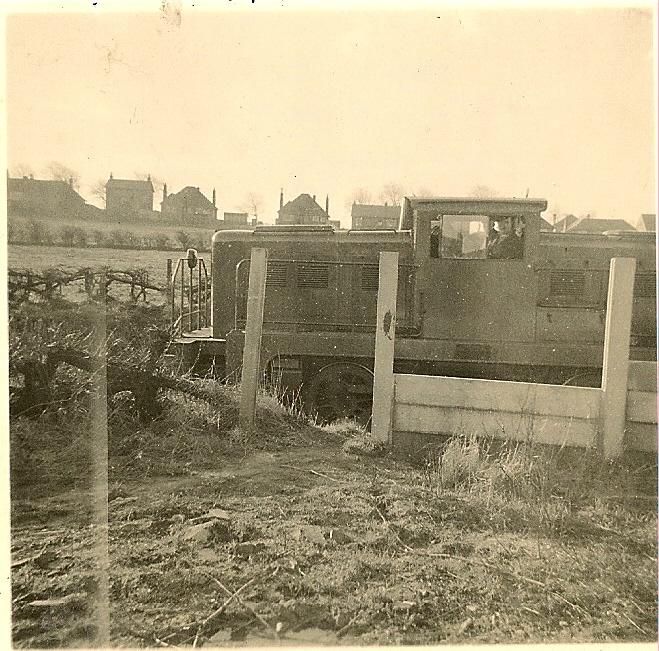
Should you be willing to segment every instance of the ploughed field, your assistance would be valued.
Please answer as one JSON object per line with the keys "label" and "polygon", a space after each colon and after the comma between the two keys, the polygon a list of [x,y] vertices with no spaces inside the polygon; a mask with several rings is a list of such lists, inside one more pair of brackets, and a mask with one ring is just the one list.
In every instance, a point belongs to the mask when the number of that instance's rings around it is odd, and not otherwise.
{"label": "ploughed field", "polygon": [[[246,438],[236,429],[237,405],[227,398],[219,411],[169,396],[163,416],[144,428],[124,406],[111,405],[109,519],[109,616],[113,646],[316,644],[351,644],[652,641],[656,639],[656,488],[653,467],[624,465],[597,470],[593,462],[547,461],[547,483],[534,469],[542,452],[501,451],[476,461],[472,449],[453,441],[425,467],[376,449],[365,436],[349,429],[320,430],[285,414],[271,399],[262,397],[257,432]],[[99,583],[94,545],[99,529],[93,526],[84,452],[79,440],[75,449],[36,450],[42,461],[40,481],[22,484],[15,474],[12,521],[13,594],[13,634],[16,647],[90,645],[96,630],[94,605]]]}

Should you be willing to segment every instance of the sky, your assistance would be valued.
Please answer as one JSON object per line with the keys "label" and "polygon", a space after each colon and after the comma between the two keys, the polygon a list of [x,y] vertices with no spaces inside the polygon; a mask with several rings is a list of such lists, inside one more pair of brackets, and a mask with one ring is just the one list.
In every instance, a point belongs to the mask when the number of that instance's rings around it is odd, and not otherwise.
{"label": "sky", "polygon": [[209,197],[216,188],[220,213],[242,209],[249,192],[263,197],[259,218],[274,223],[281,187],[287,201],[306,191],[322,205],[329,194],[330,215],[348,225],[351,199],[358,188],[367,188],[376,204],[384,184],[399,183],[407,193],[463,196],[484,185],[500,196],[543,197],[549,201],[549,212],[622,218],[634,223],[642,213],[655,212],[656,91],[652,9],[464,9],[440,4],[406,9],[307,10],[273,3],[271,11],[225,8],[214,13],[187,3],[178,14],[173,3],[160,1],[141,6],[150,12],[113,14],[99,9],[79,13],[9,14],[6,22],[7,162],[10,171],[28,168],[43,179],[50,161],[61,162],[81,176],[80,192],[89,202],[99,204],[90,189],[112,172],[115,178],[134,178],[136,173],[151,173],[175,192],[187,185],[197,186]]}

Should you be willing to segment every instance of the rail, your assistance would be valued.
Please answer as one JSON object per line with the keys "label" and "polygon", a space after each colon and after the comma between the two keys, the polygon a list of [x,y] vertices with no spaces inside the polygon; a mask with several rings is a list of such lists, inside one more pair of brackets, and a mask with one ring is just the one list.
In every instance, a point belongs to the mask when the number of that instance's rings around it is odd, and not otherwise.
{"label": "rail", "polygon": [[[375,330],[375,323],[353,322],[325,319],[317,322],[307,318],[302,318],[298,320],[264,318],[263,323],[272,326],[283,326],[288,330],[296,332],[305,332],[330,329],[342,332],[370,332]],[[405,297],[403,306],[405,317],[399,324],[399,331],[410,336],[416,336],[419,325],[415,318],[415,284],[417,265],[409,263],[401,263],[399,267],[399,281]],[[234,283],[234,326],[236,330],[244,328],[246,320],[246,306],[247,294],[246,279],[249,272],[250,258],[243,258],[236,265]],[[268,270],[272,269],[269,264],[320,264],[337,267],[373,267],[377,271],[378,266],[376,262],[359,260],[345,261],[320,260],[316,259],[274,258],[268,260]],[[400,274],[401,269],[407,273]],[[266,279],[266,292],[268,287],[268,283]]]}
{"label": "rail", "polygon": [[173,271],[171,271],[171,261],[168,259],[168,280],[170,297],[171,319],[172,332],[180,336],[210,326],[210,289],[209,276],[204,259],[199,257],[196,250],[188,249],[185,257],[179,258]]}

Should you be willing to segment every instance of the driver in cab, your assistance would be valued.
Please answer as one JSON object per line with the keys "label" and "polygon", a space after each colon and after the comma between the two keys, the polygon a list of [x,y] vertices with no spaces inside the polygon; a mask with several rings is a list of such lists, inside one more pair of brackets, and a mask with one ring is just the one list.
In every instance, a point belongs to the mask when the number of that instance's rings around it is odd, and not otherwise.
{"label": "driver in cab", "polygon": [[510,216],[498,216],[494,218],[494,227],[489,236],[486,252],[486,257],[493,259],[521,259],[523,256],[523,223],[517,223],[517,218]]}

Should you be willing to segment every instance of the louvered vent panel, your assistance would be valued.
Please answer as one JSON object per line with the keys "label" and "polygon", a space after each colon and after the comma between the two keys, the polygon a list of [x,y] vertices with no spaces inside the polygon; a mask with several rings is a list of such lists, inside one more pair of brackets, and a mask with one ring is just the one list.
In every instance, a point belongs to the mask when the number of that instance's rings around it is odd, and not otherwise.
{"label": "louvered vent panel", "polygon": [[641,298],[656,298],[656,274],[651,272],[636,273],[634,288],[634,296]]}
{"label": "louvered vent panel", "polygon": [[378,291],[379,283],[379,268],[375,265],[366,265],[361,268],[361,289],[365,291]]}
{"label": "louvered vent panel", "polygon": [[269,262],[268,261],[266,287],[286,287],[287,283],[287,263]]}
{"label": "louvered vent panel", "polygon": [[582,271],[559,270],[551,272],[550,281],[550,294],[554,296],[582,296],[585,288],[585,273]]}
{"label": "louvered vent panel", "polygon": [[309,288],[320,289],[328,287],[329,273],[329,265],[324,263],[299,263],[297,267],[297,284],[298,288]]}

